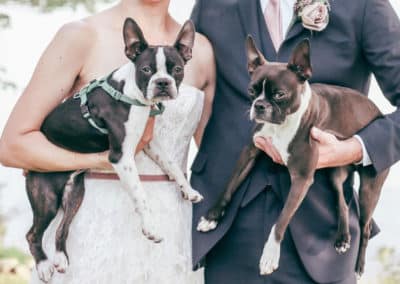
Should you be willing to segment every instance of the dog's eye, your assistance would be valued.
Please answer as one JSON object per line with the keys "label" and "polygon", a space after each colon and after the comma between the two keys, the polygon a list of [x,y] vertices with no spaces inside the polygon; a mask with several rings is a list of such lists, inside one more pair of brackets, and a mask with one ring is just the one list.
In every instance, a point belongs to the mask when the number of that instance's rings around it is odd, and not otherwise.
{"label": "dog's eye", "polygon": [[277,100],[279,100],[285,97],[286,93],[282,91],[277,91],[274,95],[274,99]]}
{"label": "dog's eye", "polygon": [[183,68],[179,66],[175,66],[174,68],[174,72],[178,74],[182,73],[183,69]]}
{"label": "dog's eye", "polygon": [[149,66],[145,66],[141,69],[142,71],[142,72],[146,74],[150,74],[152,71],[152,70]]}

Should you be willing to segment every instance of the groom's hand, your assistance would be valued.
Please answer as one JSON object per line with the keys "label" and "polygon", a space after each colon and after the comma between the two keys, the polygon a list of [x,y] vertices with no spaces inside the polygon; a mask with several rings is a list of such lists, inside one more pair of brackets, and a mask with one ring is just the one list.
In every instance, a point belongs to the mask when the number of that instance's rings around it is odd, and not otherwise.
{"label": "groom's hand", "polygon": [[263,151],[269,156],[270,156],[272,160],[276,163],[283,165],[283,161],[278,151],[273,145],[271,141],[271,138],[267,137],[267,138],[260,137],[256,137],[254,140],[255,146]]}
{"label": "groom's hand", "polygon": [[[362,160],[362,147],[359,141],[354,137],[344,140],[338,140],[334,135],[314,127],[312,127],[311,136],[317,143],[319,155],[317,166],[317,169],[329,167],[336,167],[356,163]],[[257,137],[254,141],[256,147],[264,151],[268,155],[269,155],[274,162],[283,165],[283,161],[277,149],[273,145],[270,138]]]}
{"label": "groom's hand", "polygon": [[141,139],[138,144],[135,151],[135,155],[144,149],[146,145],[150,143],[153,138],[153,133],[155,121],[155,117],[149,117],[143,134]]}

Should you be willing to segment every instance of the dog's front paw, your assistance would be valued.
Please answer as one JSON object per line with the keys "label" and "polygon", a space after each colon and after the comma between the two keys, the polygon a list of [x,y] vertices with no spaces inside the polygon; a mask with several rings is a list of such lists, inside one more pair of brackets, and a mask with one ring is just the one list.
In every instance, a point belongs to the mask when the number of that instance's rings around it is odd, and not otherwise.
{"label": "dog's front paw", "polygon": [[263,251],[263,253],[260,260],[259,266],[261,275],[268,275],[275,271],[277,268],[278,270],[280,255],[280,243],[275,240],[270,238],[265,245]]}
{"label": "dog's front paw", "polygon": [[159,243],[163,241],[163,238],[160,237],[151,230],[150,230],[146,227],[147,228],[143,227],[142,230],[143,235],[148,239],[154,242],[155,243]]}
{"label": "dog's front paw", "polygon": [[154,242],[155,243],[159,243],[164,239],[162,238],[161,238],[157,232],[156,226],[152,220],[151,216],[147,217],[143,217],[142,232],[146,238]]}
{"label": "dog's front paw", "polygon": [[56,253],[54,259],[54,266],[59,273],[65,273],[69,263],[68,264],[68,260],[64,252],[59,251],[57,252]]}
{"label": "dog's front paw", "polygon": [[37,265],[37,270],[38,276],[40,280],[46,283],[49,282],[53,275],[54,271],[54,267],[52,263],[47,259],[46,260],[40,261]]}
{"label": "dog's front paw", "polygon": [[335,247],[336,251],[340,254],[344,254],[350,248],[351,244],[351,235],[348,233],[344,233],[339,235],[338,235],[335,242]]}
{"label": "dog's front paw", "polygon": [[204,198],[203,197],[199,192],[195,190],[190,187],[185,188],[185,187],[182,186],[181,189],[182,193],[182,197],[186,200],[187,200],[193,203],[197,203],[201,202]]}
{"label": "dog's front paw", "polygon": [[215,220],[209,220],[204,217],[201,217],[199,222],[197,226],[197,231],[202,232],[207,232],[213,230],[217,227],[218,222]]}

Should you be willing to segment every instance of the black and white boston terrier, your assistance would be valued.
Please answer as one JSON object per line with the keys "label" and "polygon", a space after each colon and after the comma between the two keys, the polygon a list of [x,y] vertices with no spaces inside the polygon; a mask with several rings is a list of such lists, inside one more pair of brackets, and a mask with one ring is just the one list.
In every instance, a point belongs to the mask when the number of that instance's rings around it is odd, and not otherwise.
{"label": "black and white boston terrier", "polygon": [[[48,140],[62,148],[81,153],[94,153],[109,150],[109,159],[124,188],[133,202],[140,217],[143,233],[149,239],[158,243],[163,239],[157,233],[152,221],[151,212],[146,203],[146,194],[140,182],[133,153],[143,134],[147,120],[156,105],[160,105],[162,101],[177,98],[178,90],[184,76],[184,67],[186,62],[191,59],[195,35],[194,26],[190,20],[184,24],[173,46],[152,46],[147,43],[140,28],[133,19],[127,18],[123,27],[123,36],[125,44],[125,53],[130,61],[102,80],[93,81],[76,95],[63,102],[48,115],[41,126],[41,130]],[[65,272],[68,265],[68,255],[66,249],[66,241],[70,224],[81,204],[84,194],[84,170],[42,173],[31,171],[26,175],[26,187],[33,212],[33,225],[26,236],[41,280],[46,282],[50,280],[55,268],[59,272]],[[196,191],[192,189],[178,165],[170,160],[160,145],[151,142],[143,151],[162,168],[169,177],[177,182],[184,198],[193,202],[200,202],[203,197]],[[53,263],[48,259],[42,247],[43,234],[61,206],[64,214],[56,235],[56,255]]]}
{"label": "black and white boston terrier", "polygon": [[[339,139],[345,139],[352,136],[381,114],[377,107],[366,97],[354,90],[342,87],[322,84],[309,84],[307,80],[311,78],[312,72],[309,41],[305,40],[299,43],[292,53],[289,63],[269,63],[256,47],[253,39],[249,36],[246,43],[247,47],[248,70],[251,76],[249,93],[253,100],[249,117],[257,123],[254,137],[270,137],[288,169],[291,180],[291,187],[283,209],[266,242],[259,266],[261,275],[268,275],[278,268],[280,253],[280,245],[290,220],[302,202],[312,183],[318,159],[317,143],[310,137],[310,131],[313,126],[332,133]],[[361,182],[360,193],[360,224],[362,232],[361,241],[356,272],[361,275],[364,269],[366,248],[370,233],[371,218],[379,198],[380,192],[389,170],[377,174],[371,166],[353,166],[338,167],[329,169],[329,178],[338,198],[338,228],[334,246],[338,253],[345,253],[350,247],[350,239],[348,210],[343,191],[343,183],[356,169],[359,173]],[[197,231],[205,232],[215,229],[234,193],[252,169],[258,156],[263,152],[252,144],[245,148],[241,154],[233,174],[225,190],[217,202],[198,223]]]}

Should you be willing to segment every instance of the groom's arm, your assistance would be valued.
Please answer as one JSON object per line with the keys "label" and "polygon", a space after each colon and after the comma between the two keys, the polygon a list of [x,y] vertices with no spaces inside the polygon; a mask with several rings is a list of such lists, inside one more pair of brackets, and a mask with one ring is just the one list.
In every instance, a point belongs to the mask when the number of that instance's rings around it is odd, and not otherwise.
{"label": "groom's arm", "polygon": [[400,23],[399,19],[388,0],[367,0],[366,3],[362,31],[362,40],[361,44],[363,54],[368,62],[372,72],[373,72],[382,91],[385,96],[397,109],[392,113],[376,120],[370,124],[364,129],[358,133],[364,143],[375,169],[379,172],[391,166],[400,159],[400,51]]}
{"label": "groom's arm", "polygon": [[200,19],[202,4],[202,0],[195,0],[195,4],[191,13],[191,15],[190,17],[194,24],[197,32],[202,33],[200,23]]}

